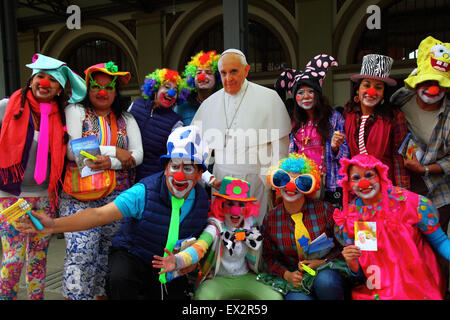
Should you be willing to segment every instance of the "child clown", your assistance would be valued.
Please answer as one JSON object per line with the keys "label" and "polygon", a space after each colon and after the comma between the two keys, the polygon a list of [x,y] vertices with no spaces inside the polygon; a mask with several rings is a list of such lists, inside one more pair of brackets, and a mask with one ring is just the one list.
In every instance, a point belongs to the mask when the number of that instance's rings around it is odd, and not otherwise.
{"label": "child clown", "polygon": [[259,204],[256,198],[249,197],[251,187],[247,181],[230,177],[224,177],[219,192],[214,194],[215,198],[212,203],[207,226],[196,242],[184,250],[174,255],[166,249],[168,256],[164,257],[155,255],[153,263],[154,268],[161,268],[160,274],[180,270],[196,264],[209,252],[203,262],[196,281],[198,285],[195,294],[195,300],[214,300],[235,299],[264,300],[281,300],[283,296],[258,280],[255,273],[258,269],[258,252],[262,243],[262,236],[257,225],[255,218],[259,213]]}

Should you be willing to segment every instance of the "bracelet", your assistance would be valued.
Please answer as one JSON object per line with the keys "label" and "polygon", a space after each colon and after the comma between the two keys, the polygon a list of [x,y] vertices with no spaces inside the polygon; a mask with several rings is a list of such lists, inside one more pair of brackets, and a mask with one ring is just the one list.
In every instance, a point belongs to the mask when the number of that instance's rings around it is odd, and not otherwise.
{"label": "bracelet", "polygon": [[428,166],[423,167],[425,168],[425,171],[424,176],[427,177],[430,175],[429,168]]}

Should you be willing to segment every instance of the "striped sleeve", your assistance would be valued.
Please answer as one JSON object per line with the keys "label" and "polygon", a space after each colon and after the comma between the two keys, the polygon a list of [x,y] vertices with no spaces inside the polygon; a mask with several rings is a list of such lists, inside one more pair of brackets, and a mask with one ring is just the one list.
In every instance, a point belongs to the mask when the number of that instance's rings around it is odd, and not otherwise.
{"label": "striped sleeve", "polygon": [[176,261],[176,270],[179,270],[194,264],[198,263],[203,257],[211,245],[214,241],[216,236],[216,230],[214,226],[208,225],[200,236],[198,240],[193,244],[189,247],[175,255]]}

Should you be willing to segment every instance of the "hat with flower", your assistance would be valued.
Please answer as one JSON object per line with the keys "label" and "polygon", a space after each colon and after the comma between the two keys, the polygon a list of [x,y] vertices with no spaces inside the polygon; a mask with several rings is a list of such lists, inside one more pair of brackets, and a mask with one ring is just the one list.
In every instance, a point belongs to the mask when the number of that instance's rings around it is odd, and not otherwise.
{"label": "hat with flower", "polygon": [[177,103],[182,103],[186,100],[190,93],[192,89],[187,84],[186,79],[182,78],[177,71],[166,68],[157,69],[152,72],[145,77],[144,84],[141,88],[144,99],[148,99],[152,97],[159,89],[163,85],[168,82],[172,82],[177,85],[177,89],[178,93]]}
{"label": "hat with flower", "polygon": [[93,72],[101,72],[111,76],[117,76],[119,82],[121,86],[123,86],[127,84],[131,78],[131,73],[126,71],[118,71],[118,67],[114,62],[110,61],[109,62],[96,64],[89,67],[84,71],[85,75],[85,82],[87,87],[89,87],[90,78]]}
{"label": "hat with flower", "polygon": [[192,88],[192,91],[196,91],[195,82],[195,78],[198,67],[204,69],[209,67],[214,74],[216,81],[216,86],[218,90],[221,85],[221,79],[220,75],[218,71],[218,62],[220,55],[214,50],[206,52],[201,51],[191,58],[191,59],[185,67],[185,69],[182,75],[186,78],[187,83],[190,88]]}
{"label": "hat with flower", "polygon": [[225,176],[222,180],[220,189],[218,193],[213,193],[214,196],[220,197],[229,200],[244,201],[242,202],[253,201],[257,201],[257,199],[253,197],[250,197],[250,183],[242,179],[234,178],[229,176]]}

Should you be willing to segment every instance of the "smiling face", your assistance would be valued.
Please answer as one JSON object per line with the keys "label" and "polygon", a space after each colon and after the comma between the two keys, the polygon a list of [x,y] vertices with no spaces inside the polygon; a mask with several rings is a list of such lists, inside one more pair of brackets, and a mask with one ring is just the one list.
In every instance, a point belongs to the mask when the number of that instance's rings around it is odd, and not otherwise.
{"label": "smiling face", "polygon": [[363,106],[373,108],[383,99],[384,91],[385,86],[383,81],[372,79],[367,79],[362,80],[360,85],[358,91],[359,100]]}
{"label": "smiling face", "polygon": [[286,184],[286,186],[280,189],[280,192],[284,201],[289,202],[295,202],[301,200],[304,196],[304,194],[298,190],[294,182],[293,182],[298,175],[299,177],[299,173],[289,172],[288,171],[289,177],[290,175],[291,180],[290,182]]}
{"label": "smiling face", "polygon": [[211,68],[197,68],[196,74],[195,77],[195,85],[197,89],[204,90],[208,90],[214,88],[216,84],[214,73],[212,72]]}
{"label": "smiling face", "polygon": [[240,90],[245,80],[248,75],[250,69],[250,65],[244,65],[239,55],[235,53],[228,53],[223,56],[219,59],[218,67],[221,77],[223,85],[225,92],[232,95],[237,94]]}
{"label": "smiling face", "polygon": [[363,200],[373,200],[381,195],[381,191],[380,178],[376,170],[377,169],[369,168],[365,169],[355,165],[350,168],[349,173],[349,180],[350,188],[357,196]]}
{"label": "smiling face", "polygon": [[226,200],[223,204],[224,215],[224,219],[225,225],[231,228],[237,228],[242,227],[244,219],[243,211],[245,206],[245,202],[233,200]]}
{"label": "smiling face", "polygon": [[177,88],[178,90],[176,83],[169,81],[167,81],[159,88],[157,93],[156,96],[155,102],[155,106],[161,106],[167,108],[168,108],[173,105],[176,101],[177,97]]}
{"label": "smiling face", "polygon": [[315,92],[312,88],[305,85],[301,85],[297,92],[295,97],[298,105],[302,108],[306,110],[308,110],[314,108],[315,104]]}
{"label": "smiling face", "polygon": [[89,94],[89,99],[95,111],[100,112],[102,111],[105,112],[109,111],[113,103],[116,96],[115,84],[113,84],[113,77],[101,72],[97,72],[92,75],[92,81],[90,81]]}
{"label": "smiling face", "polygon": [[182,198],[186,199],[188,195],[192,189],[195,185],[201,178],[202,171],[190,160],[186,159],[171,159],[167,165],[165,171],[166,183],[169,190],[171,194],[178,198]]}
{"label": "smiling face", "polygon": [[62,92],[62,88],[58,81],[53,77],[46,73],[38,72],[32,79],[30,84],[31,90],[34,96],[38,102],[43,103],[49,102]]}
{"label": "smiling face", "polygon": [[418,98],[419,97],[424,103],[429,104],[434,104],[443,99],[447,90],[446,88],[440,87],[438,81],[426,81],[421,83],[420,83],[416,86]]}

